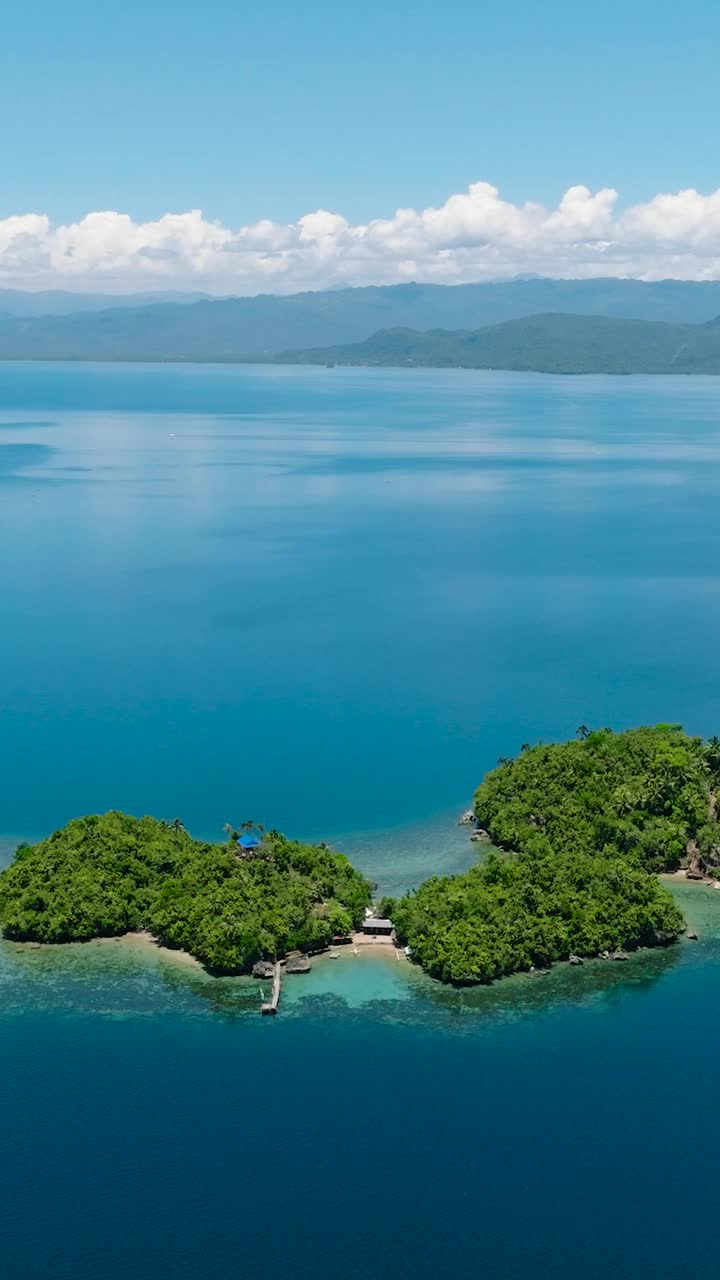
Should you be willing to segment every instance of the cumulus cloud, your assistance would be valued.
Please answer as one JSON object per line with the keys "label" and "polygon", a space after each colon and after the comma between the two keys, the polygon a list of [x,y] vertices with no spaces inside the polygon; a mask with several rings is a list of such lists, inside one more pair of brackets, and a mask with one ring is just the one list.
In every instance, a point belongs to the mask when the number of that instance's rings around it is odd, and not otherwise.
{"label": "cumulus cloud", "polygon": [[218,293],[286,292],[343,285],[402,282],[412,279],[451,283],[504,278],[531,273],[560,277],[631,276],[648,280],[661,278],[720,279],[720,190],[705,195],[693,189],[656,195],[647,202],[620,209],[618,192],[608,187],[595,192],[582,185],[570,187],[553,210],[535,201],[517,204],[504,200],[493,185],[477,181],[439,207],[398,209],[393,216],[354,225],[338,212],[316,209],[285,225],[266,219],[234,229],[208,219],[198,209],[139,224],[121,212],[92,212],[74,224],[54,226],[44,214],[23,214],[0,220],[0,287],[118,290],[200,289]]}

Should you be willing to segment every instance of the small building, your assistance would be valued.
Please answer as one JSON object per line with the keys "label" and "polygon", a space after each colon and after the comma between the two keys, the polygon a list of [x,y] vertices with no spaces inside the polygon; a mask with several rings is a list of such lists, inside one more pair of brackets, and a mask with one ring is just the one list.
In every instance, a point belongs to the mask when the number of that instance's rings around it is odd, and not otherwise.
{"label": "small building", "polygon": [[363,932],[367,934],[381,936],[390,936],[393,931],[393,927],[392,920],[370,916],[363,921],[362,928]]}
{"label": "small building", "polygon": [[237,843],[240,849],[245,852],[252,852],[260,846],[260,841],[254,836],[247,834],[242,834],[239,838]]}

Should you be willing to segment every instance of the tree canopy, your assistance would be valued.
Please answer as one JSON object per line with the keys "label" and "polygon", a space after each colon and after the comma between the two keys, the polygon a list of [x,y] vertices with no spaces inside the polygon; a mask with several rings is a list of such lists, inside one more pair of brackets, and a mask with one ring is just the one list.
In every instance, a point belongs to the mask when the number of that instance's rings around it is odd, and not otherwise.
{"label": "tree canopy", "polygon": [[115,811],[76,819],[37,845],[19,847],[14,863],[0,875],[0,922],[7,937],[44,942],[80,941],[146,927],[164,944],[185,949],[215,972],[245,971],[257,959],[284,955],[289,949],[318,949],[359,923],[371,897],[370,883],[355,870],[345,856],[322,847],[294,842],[275,831],[263,834],[258,847],[249,854],[239,850],[233,838],[225,844],[202,843],[191,838],[178,820],[168,824],[150,817],[136,818]]}
{"label": "tree canopy", "polygon": [[477,867],[462,875],[432,879],[393,905],[393,917],[400,936],[411,945],[415,958],[430,973],[449,982],[484,981],[565,958],[670,942],[684,925],[674,901],[653,873],[678,867],[685,860],[705,871],[720,863],[720,828],[715,815],[715,787],[720,775],[720,741],[688,737],[677,725],[659,725],[616,734],[609,730],[593,732],[581,725],[577,742],[523,748],[516,759],[503,760],[483,781],[475,794],[475,815],[496,846]]}
{"label": "tree canopy", "polygon": [[582,851],[610,856],[622,855],[640,866],[657,871],[675,869],[686,855],[688,840],[698,840],[702,853],[711,860],[714,846],[720,845],[720,826],[715,820],[712,796],[720,756],[711,743],[687,736],[678,725],[658,725],[615,733],[608,729],[592,732],[580,725],[577,741],[523,749],[517,758],[503,763],[488,773],[475,794],[475,815],[497,846],[506,850],[544,852]]}
{"label": "tree canopy", "polygon": [[414,957],[428,973],[450,983],[484,982],[533,967],[543,967],[576,953],[582,956],[671,942],[682,928],[682,918],[669,894],[656,878],[620,859],[605,859],[581,853],[505,856],[491,850],[484,861],[462,875],[429,879],[414,893],[395,903],[393,918],[400,937],[410,943]]}

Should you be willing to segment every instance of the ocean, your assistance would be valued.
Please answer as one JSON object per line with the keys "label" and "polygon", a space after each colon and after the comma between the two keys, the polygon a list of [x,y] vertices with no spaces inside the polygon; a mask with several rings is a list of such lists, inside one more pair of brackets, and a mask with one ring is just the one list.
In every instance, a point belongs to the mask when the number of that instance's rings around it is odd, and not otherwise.
{"label": "ocean", "polygon": [[[223,823],[253,818],[297,836],[331,840],[390,892],[471,864],[474,850],[456,820],[485,770],[525,742],[569,738],[577,727],[680,721],[693,733],[720,733],[717,667],[720,462],[719,384],[706,378],[568,378],[451,371],[0,364],[0,688],[0,857],[81,813],[114,807],[183,820],[194,835],[220,839]],[[715,1276],[711,1232],[689,1232],[689,1221],[712,1203],[719,1129],[713,1089],[720,1038],[713,1012],[720,994],[720,892],[674,887],[701,938],[659,953],[514,979],[480,991],[446,991],[391,954],[318,961],[309,976],[286,980],[280,1017],[259,1019],[257,986],[246,980],[215,980],[177,959],[126,942],[40,950],[0,943],[0,1219],[3,1277],[153,1277],[381,1277],[486,1276],[490,1279]]]}

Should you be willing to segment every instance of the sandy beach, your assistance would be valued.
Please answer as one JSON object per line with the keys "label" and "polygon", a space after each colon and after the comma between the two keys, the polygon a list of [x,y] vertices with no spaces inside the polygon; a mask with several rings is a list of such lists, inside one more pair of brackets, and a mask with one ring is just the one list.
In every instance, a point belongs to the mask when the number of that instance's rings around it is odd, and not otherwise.
{"label": "sandy beach", "polygon": [[[352,947],[361,947],[379,949],[387,951],[397,950],[404,955],[401,948],[397,947],[390,937],[379,935],[372,935],[361,932],[357,932],[352,935]],[[332,947],[331,950],[336,950],[338,947]],[[342,944],[345,947],[350,944]]]}
{"label": "sandy beach", "polygon": [[162,958],[181,965],[192,968],[200,972],[205,972],[203,965],[193,956],[189,953],[180,949],[167,948],[158,943],[154,936],[150,932],[142,930],[132,932],[116,937],[94,939],[91,943],[78,945],[110,946],[119,944],[141,952],[155,953]]}
{"label": "sandy beach", "polygon": [[716,889],[720,889],[720,880],[713,879],[709,877],[698,878],[694,876],[689,878],[685,867],[673,872],[664,872],[660,873],[658,878],[664,881],[685,883],[689,885],[693,884]]}
{"label": "sandy beach", "polygon": [[95,948],[106,949],[119,946],[131,949],[138,953],[152,954],[176,964],[192,968],[198,972],[206,972],[201,963],[189,953],[181,950],[168,948],[160,945],[151,933],[144,931],[135,931],[123,935],[91,939],[84,942],[54,943],[23,942],[15,940],[5,940],[6,944],[13,947],[16,951],[29,950],[52,952],[63,950]]}

